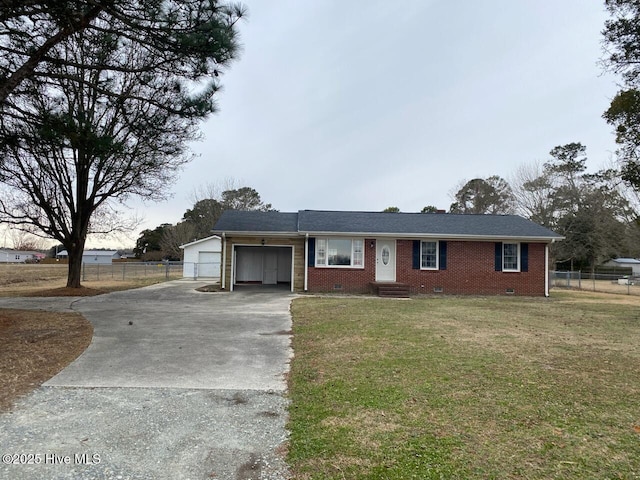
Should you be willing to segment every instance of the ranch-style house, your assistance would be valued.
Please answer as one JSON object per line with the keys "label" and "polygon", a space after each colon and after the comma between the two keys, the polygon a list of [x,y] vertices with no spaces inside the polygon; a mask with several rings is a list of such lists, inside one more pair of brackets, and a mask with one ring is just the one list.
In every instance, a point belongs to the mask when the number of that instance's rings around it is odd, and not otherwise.
{"label": "ranch-style house", "polygon": [[296,213],[241,211],[224,211],[212,232],[222,238],[221,288],[232,290],[241,284],[289,284],[291,291],[361,293],[374,291],[410,294],[461,294],[549,296],[549,245],[564,238],[548,229],[516,215],[465,215],[441,213],[403,213],[301,210]]}

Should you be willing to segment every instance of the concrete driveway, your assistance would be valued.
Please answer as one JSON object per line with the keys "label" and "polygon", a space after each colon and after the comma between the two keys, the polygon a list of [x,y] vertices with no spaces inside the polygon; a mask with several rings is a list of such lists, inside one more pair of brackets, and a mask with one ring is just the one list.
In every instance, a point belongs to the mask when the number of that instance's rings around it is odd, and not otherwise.
{"label": "concrete driveway", "polygon": [[280,450],[286,439],[286,375],[292,353],[290,346],[290,293],[250,290],[231,293],[201,293],[194,290],[203,282],[175,281],[144,288],[95,297],[64,299],[0,299],[0,307],[79,310],[95,327],[91,345],[75,362],[19,403],[12,413],[0,415],[0,478],[201,479],[278,479],[288,477]]}

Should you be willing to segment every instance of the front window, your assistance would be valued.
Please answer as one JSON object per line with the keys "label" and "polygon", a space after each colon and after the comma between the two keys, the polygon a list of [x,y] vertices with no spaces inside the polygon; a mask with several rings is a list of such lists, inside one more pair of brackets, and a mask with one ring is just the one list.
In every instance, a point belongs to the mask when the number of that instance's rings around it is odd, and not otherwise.
{"label": "front window", "polygon": [[519,271],[519,244],[515,243],[503,243],[503,271]]}
{"label": "front window", "polygon": [[364,241],[360,239],[326,238],[318,238],[316,241],[316,257],[315,265],[325,267],[353,267],[362,268],[364,265]]}
{"label": "front window", "polygon": [[421,269],[427,269],[438,270],[438,241],[422,241],[421,244]]}

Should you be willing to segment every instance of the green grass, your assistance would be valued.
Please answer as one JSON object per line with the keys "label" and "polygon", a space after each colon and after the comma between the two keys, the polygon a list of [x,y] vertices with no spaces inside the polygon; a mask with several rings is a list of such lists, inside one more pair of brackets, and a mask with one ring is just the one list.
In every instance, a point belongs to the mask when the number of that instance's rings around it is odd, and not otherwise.
{"label": "green grass", "polygon": [[293,301],[294,357],[290,379],[290,464],[298,479],[450,479],[640,478],[640,298],[562,292],[549,299],[515,298],[466,298],[448,297],[402,300],[367,298],[306,298]]}

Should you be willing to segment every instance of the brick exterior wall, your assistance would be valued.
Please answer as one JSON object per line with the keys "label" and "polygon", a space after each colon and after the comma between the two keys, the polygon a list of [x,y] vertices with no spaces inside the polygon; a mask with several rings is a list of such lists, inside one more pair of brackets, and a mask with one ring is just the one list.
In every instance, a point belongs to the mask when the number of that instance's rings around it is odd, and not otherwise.
{"label": "brick exterior wall", "polygon": [[[495,243],[474,241],[447,241],[447,270],[413,270],[413,240],[396,240],[396,281],[410,285],[411,294],[435,294],[434,289],[444,294],[504,295],[509,293],[528,296],[543,296],[545,292],[545,243],[529,243],[528,264],[528,272],[495,272]],[[310,292],[330,292],[365,293],[370,291],[370,283],[375,281],[376,249],[374,239],[366,239],[364,244],[365,252],[365,269],[308,267],[308,286]]]}
{"label": "brick exterior wall", "polygon": [[[364,244],[364,268],[342,268],[320,267],[308,267],[308,281],[309,291],[314,292],[334,292],[357,293],[367,293],[371,290],[370,283],[375,280],[376,251],[375,240],[369,239],[365,239]],[[373,241],[374,246],[370,247]]]}
{"label": "brick exterior wall", "polygon": [[495,242],[473,242],[447,241],[447,270],[412,270],[413,241],[409,240],[397,240],[397,281],[410,285],[412,294],[433,294],[435,288],[442,289],[443,294],[505,295],[510,288],[515,295],[540,296],[545,295],[545,244],[537,243],[529,243],[528,272],[495,272]]}

